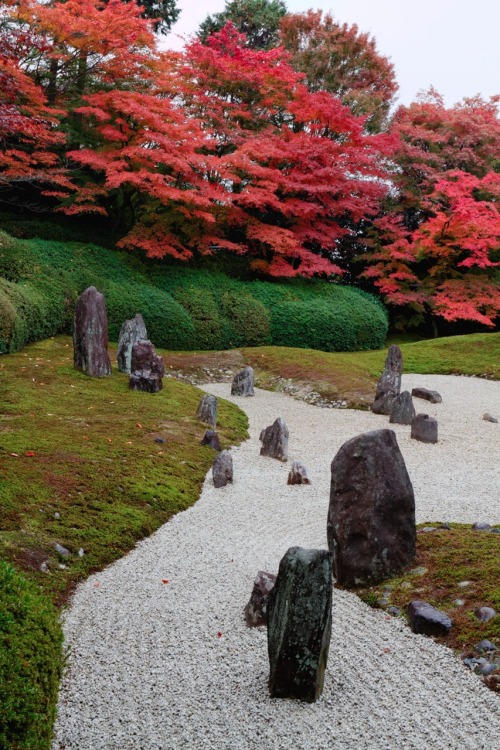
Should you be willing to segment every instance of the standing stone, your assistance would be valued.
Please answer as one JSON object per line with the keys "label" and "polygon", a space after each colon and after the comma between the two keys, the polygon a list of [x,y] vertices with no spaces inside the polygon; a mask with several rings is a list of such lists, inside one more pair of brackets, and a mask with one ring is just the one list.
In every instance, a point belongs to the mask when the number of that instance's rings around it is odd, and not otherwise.
{"label": "standing stone", "polygon": [[292,546],[280,562],[278,575],[267,605],[268,633],[268,649],[270,664],[269,688],[271,697],[294,698],[313,703],[322,693],[331,632],[332,584],[331,558],[327,550],[307,549]]}
{"label": "standing stone", "polygon": [[211,430],[207,430],[201,442],[201,445],[207,445],[217,451],[221,451],[221,447],[219,437],[215,431]]}
{"label": "standing stone", "polygon": [[396,397],[392,404],[389,422],[392,423],[407,425],[411,425],[412,421],[416,414],[411,395],[409,391],[404,391]]}
{"label": "standing stone", "polygon": [[333,574],[339,584],[349,587],[377,582],[397,573],[414,561],[416,550],[415,505],[413,488],[393,430],[383,429],[362,434],[344,443],[336,455],[331,465],[331,487],[327,526],[328,545],[333,558]]}
{"label": "standing stone", "polygon": [[111,375],[111,365],[108,350],[108,329],[105,303],[103,295],[97,291],[96,287],[91,286],[84,291],[76,302],[73,333],[74,353],[74,367],[93,377],[105,377]]}
{"label": "standing stone", "polygon": [[427,389],[422,387],[417,387],[412,389],[411,395],[416,398],[424,399],[434,404],[441,403],[442,399],[441,395],[436,391]]}
{"label": "standing stone", "polygon": [[246,396],[254,396],[254,372],[252,367],[248,366],[235,375],[232,382],[231,391],[231,395]]}
{"label": "standing stone", "polygon": [[284,420],[279,416],[272,425],[261,431],[260,438],[263,444],[260,451],[260,455],[271,457],[284,462],[288,461],[288,446],[289,430]]}
{"label": "standing stone", "polygon": [[119,335],[117,355],[118,369],[122,372],[131,375],[131,369],[132,349],[133,345],[141,341],[147,340],[147,333],[143,318],[140,314],[136,314],[134,318],[124,322],[121,328]]}
{"label": "standing stone", "polygon": [[229,483],[233,483],[233,460],[230,451],[224,450],[215,457],[212,468],[213,481],[216,488],[224,487]]}
{"label": "standing stone", "polygon": [[417,414],[412,421],[411,426],[411,438],[427,443],[438,443],[438,423],[436,419],[426,414]]}
{"label": "standing stone", "polygon": [[396,345],[391,345],[389,348],[383,373],[377,385],[375,399],[371,407],[372,412],[379,414],[390,415],[393,401],[399,395],[401,386],[401,378],[403,366],[402,354],[400,348]]}
{"label": "standing stone", "polygon": [[129,388],[136,390],[152,393],[159,392],[163,386],[162,380],[164,373],[164,366],[163,359],[156,354],[154,347],[150,341],[146,340],[137,343],[132,346],[131,367],[131,375],[129,381]]}
{"label": "standing stone", "polygon": [[267,624],[267,607],[270,594],[275,584],[276,579],[276,575],[263,571],[258,571],[256,578],[254,580],[254,586],[249,601],[244,609],[245,621],[248,627],[257,627]]}
{"label": "standing stone", "polygon": [[297,461],[293,461],[291,469],[288,476],[287,485],[310,485],[310,480],[308,476],[307,468],[302,463]]}
{"label": "standing stone", "polygon": [[206,394],[201,399],[197,410],[196,415],[200,420],[215,427],[217,419],[218,404],[216,396]]}

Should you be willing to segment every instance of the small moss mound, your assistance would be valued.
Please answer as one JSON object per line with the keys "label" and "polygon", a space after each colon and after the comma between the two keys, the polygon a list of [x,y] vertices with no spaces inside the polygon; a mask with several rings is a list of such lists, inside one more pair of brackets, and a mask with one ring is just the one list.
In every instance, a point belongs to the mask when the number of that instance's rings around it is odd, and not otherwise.
{"label": "small moss mound", "polygon": [[53,606],[48,598],[42,594],[37,586],[4,562],[0,561],[0,747],[11,750],[44,750],[50,746],[59,682],[62,670],[62,632]]}

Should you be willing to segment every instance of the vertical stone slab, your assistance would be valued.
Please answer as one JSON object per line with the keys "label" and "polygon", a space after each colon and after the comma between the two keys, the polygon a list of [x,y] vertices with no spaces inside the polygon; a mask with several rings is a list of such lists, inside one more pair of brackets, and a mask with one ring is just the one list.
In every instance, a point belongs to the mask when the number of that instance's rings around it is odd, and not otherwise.
{"label": "vertical stone slab", "polygon": [[393,402],[400,392],[403,363],[402,354],[400,348],[396,345],[391,345],[389,348],[383,373],[377,385],[375,399],[371,407],[372,412],[379,414],[390,415]]}
{"label": "vertical stone slab", "polygon": [[293,547],[286,552],[280,563],[278,575],[267,605],[268,635],[268,649],[270,666],[269,689],[272,698],[293,698],[312,703],[322,694],[331,633],[332,579],[331,559],[328,551]]}
{"label": "vertical stone slab", "polygon": [[284,420],[280,416],[273,424],[262,430],[259,438],[262,444],[260,455],[271,457],[284,462],[288,461],[288,448],[289,430]]}
{"label": "vertical stone slab", "polygon": [[155,348],[149,340],[138,342],[132,346],[131,373],[129,380],[129,389],[138,390],[151,393],[159,392],[163,386],[164,365],[162,357],[156,354]]}
{"label": "vertical stone slab", "polygon": [[232,382],[231,391],[231,395],[246,396],[244,397],[254,396],[254,372],[252,367],[248,366],[235,375]]}
{"label": "vertical stone slab", "polygon": [[97,291],[96,287],[91,286],[82,293],[76,302],[73,331],[74,357],[74,367],[92,377],[105,377],[111,375],[111,365],[108,350],[108,330],[106,309],[103,295]]}
{"label": "vertical stone slab", "polygon": [[336,455],[331,465],[331,487],[327,526],[328,545],[332,556],[333,574],[339,584],[349,587],[374,583],[399,572],[414,561],[416,552],[415,504],[413,488],[393,430],[383,429],[362,434],[344,443]]}
{"label": "vertical stone slab", "polygon": [[131,370],[132,348],[134,344],[147,339],[147,333],[143,318],[140,314],[136,314],[134,318],[124,322],[121,328],[119,335],[117,355],[118,369],[122,372],[131,375]]}
{"label": "vertical stone slab", "polygon": [[206,394],[201,399],[197,410],[196,415],[200,420],[210,425],[215,429],[217,420],[218,404],[217,398],[212,395]]}

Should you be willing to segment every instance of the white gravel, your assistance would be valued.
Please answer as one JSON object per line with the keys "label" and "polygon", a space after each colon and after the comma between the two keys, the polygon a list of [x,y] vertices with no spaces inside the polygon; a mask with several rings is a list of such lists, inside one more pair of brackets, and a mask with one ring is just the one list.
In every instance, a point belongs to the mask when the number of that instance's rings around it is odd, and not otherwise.
{"label": "white gravel", "polygon": [[[80,585],[65,618],[65,637],[70,648],[69,667],[61,689],[54,750],[463,750],[493,749],[500,747],[500,697],[483,687],[479,678],[466,670],[451,651],[422,636],[413,635],[401,621],[369,609],[352,594],[334,590],[332,639],[323,695],[314,705],[268,698],[268,667],[266,631],[246,628],[242,614],[257,570],[277,571],[279,561],[289,546],[326,547],[326,524],[331,460],[343,442],[361,432],[388,426],[388,418],[366,412],[320,409],[279,394],[257,391],[254,398],[229,398],[229,384],[211,384],[205,390],[238,403],[249,415],[251,439],[233,451],[235,484],[216,490],[208,474],[200,500],[190,509],[178,515],[120,561]],[[440,391],[444,402],[435,406],[416,399],[417,410],[434,415],[439,419],[439,443],[431,446],[410,440],[408,427],[394,426],[415,490],[418,521],[500,522],[500,425],[482,421],[484,411],[500,417],[500,383],[464,377],[405,375],[403,388],[419,385]],[[281,415],[290,428],[290,458],[304,461],[313,482],[310,487],[287,487],[289,465],[259,456],[259,432]]]}

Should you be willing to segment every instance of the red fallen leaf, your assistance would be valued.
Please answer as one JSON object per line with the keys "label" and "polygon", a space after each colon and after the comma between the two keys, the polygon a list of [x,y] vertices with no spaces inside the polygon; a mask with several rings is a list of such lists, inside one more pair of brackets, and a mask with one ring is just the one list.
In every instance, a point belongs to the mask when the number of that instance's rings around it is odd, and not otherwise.
{"label": "red fallen leaf", "polygon": [[84,435],[83,438],[85,440],[89,440],[89,436]]}
{"label": "red fallen leaf", "polygon": [[33,451],[26,451],[25,454],[25,456],[30,457],[32,457],[36,455],[37,454]]}
{"label": "red fallen leaf", "polygon": [[34,417],[36,416],[35,413],[30,413],[29,415],[30,417]]}
{"label": "red fallen leaf", "polygon": [[223,636],[223,633],[220,631],[217,632],[217,637],[220,638]]}
{"label": "red fallen leaf", "polygon": [[19,454],[15,453],[10,453],[11,456],[16,457],[20,457]]}
{"label": "red fallen leaf", "polygon": [[386,654],[390,653],[390,651],[391,649],[387,647],[386,646],[383,650],[384,653]]}
{"label": "red fallen leaf", "polygon": [[107,440],[110,444],[112,441],[112,439],[111,438],[107,438]]}
{"label": "red fallen leaf", "polygon": [[96,582],[94,585],[95,588],[99,588],[100,586],[100,582]]}
{"label": "red fallen leaf", "polygon": [[162,579],[162,583],[167,584],[169,583],[169,579]]}
{"label": "red fallen leaf", "polygon": [[138,428],[142,428],[142,424],[138,423],[136,423],[136,427]]}
{"label": "red fallen leaf", "polygon": [[387,621],[389,621],[393,618],[389,615],[386,615],[384,619]]}

